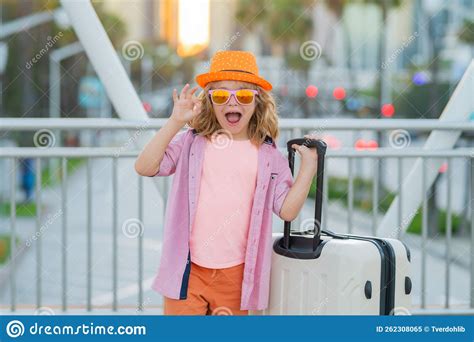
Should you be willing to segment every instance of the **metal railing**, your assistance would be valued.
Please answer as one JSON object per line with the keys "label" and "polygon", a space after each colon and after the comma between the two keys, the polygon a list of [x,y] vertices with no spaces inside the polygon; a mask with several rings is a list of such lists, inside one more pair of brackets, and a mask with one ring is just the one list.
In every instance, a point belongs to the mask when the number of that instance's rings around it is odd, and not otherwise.
{"label": "metal railing", "polygon": [[[445,278],[443,310],[438,312],[474,312],[474,207],[472,197],[474,190],[474,148],[460,148],[448,150],[425,150],[421,148],[407,148],[399,149],[383,147],[376,150],[358,150],[351,148],[328,151],[326,167],[336,160],[347,160],[347,233],[354,233],[354,215],[358,213],[354,205],[355,196],[354,183],[354,165],[357,160],[368,159],[376,163],[390,159],[396,160],[397,190],[401,190],[404,176],[403,171],[406,160],[421,158],[424,164],[429,160],[442,158],[447,160],[447,170],[446,235],[444,239],[445,252],[443,256]],[[69,158],[85,158],[87,205],[86,247],[87,263],[86,284],[87,284],[85,309],[90,311],[96,308],[93,302],[92,246],[93,240],[92,207],[93,195],[91,184],[92,174],[91,167],[92,161],[97,158],[106,158],[112,161],[112,192],[113,212],[110,236],[112,250],[111,303],[110,309],[115,311],[122,308],[118,296],[118,246],[119,224],[117,206],[119,187],[117,176],[117,166],[120,159],[136,158],[140,150],[125,150],[119,147],[80,147],[20,148],[12,147],[0,148],[0,161],[5,159],[10,160],[13,166],[9,180],[11,184],[9,228],[11,235],[11,251],[9,283],[10,292],[8,310],[16,311],[18,299],[16,295],[17,281],[19,270],[15,260],[18,250],[14,242],[17,235],[16,224],[16,214],[17,182],[15,169],[19,159],[29,157],[35,159],[36,183],[35,193],[37,210],[35,218],[36,232],[41,232],[42,220],[41,203],[42,199],[41,174],[42,160],[46,158],[60,158],[62,180],[60,184],[62,217],[61,226],[61,310],[65,311],[69,310],[68,293],[69,281],[67,277],[68,253],[68,180],[67,163]],[[461,308],[450,303],[452,278],[452,193],[453,179],[451,173],[453,160],[463,160],[469,163],[469,172],[466,182],[470,184],[467,190],[469,192],[470,232],[469,253],[465,255],[469,265],[463,272],[469,273],[470,286],[465,298],[469,298]],[[388,131],[398,129],[425,132],[440,130],[469,132],[474,131],[474,124],[463,122],[440,122],[436,120],[410,120],[290,119],[280,119],[280,126],[283,141],[290,138],[299,137],[309,132],[348,131]],[[136,131],[158,129],[165,123],[166,119],[155,119],[144,122],[109,119],[11,119],[0,119],[0,131],[36,131],[40,129],[69,130],[99,129]],[[431,242],[428,236],[428,200],[426,180],[423,173],[419,184],[423,188],[421,240],[419,254],[420,268],[411,270],[420,274],[419,289],[420,297],[419,306],[414,312],[428,314],[435,304],[427,302],[427,261],[431,256],[428,246]],[[372,209],[370,213],[370,227],[365,234],[376,235],[380,213],[378,193],[379,174],[373,166],[372,185]],[[29,303],[37,308],[43,307],[42,266],[44,262],[42,256],[42,237],[40,233],[36,241],[36,303]],[[137,292],[137,308],[143,308],[144,296],[143,235],[139,234],[137,242],[138,263]],[[137,218],[143,223],[144,212],[143,191],[143,178],[137,175],[138,189],[137,197],[138,207]],[[330,212],[328,185],[330,172],[326,174],[323,213],[324,220],[331,217]],[[162,196],[166,200],[168,186],[161,186]],[[397,191],[400,201],[409,194]],[[399,210],[399,227],[404,219]],[[394,237],[406,238],[405,233]]]}

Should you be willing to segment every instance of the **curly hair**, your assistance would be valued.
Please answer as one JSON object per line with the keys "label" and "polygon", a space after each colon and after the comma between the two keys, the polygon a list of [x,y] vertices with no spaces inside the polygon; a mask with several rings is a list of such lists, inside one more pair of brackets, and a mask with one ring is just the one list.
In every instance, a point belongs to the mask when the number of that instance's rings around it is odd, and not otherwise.
{"label": "curly hair", "polygon": [[[258,90],[259,95],[255,97],[256,104],[254,112],[249,122],[247,132],[250,140],[258,146],[263,143],[267,135],[276,140],[279,135],[278,119],[276,103],[272,94],[260,87],[252,83],[242,82],[247,88]],[[202,112],[192,120],[188,122],[188,126],[195,129],[198,134],[210,139],[214,133],[222,129],[216,117],[210,97],[208,96],[208,92],[212,87],[213,82],[209,82],[198,96],[202,104]]]}

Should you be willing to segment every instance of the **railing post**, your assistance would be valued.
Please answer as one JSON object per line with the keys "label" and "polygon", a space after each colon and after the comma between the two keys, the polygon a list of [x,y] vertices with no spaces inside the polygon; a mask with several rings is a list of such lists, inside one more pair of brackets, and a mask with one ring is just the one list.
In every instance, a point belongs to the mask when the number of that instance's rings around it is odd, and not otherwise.
{"label": "railing post", "polygon": [[470,236],[471,234],[470,255],[470,307],[474,309],[474,155],[473,153],[469,159],[470,167],[470,213],[471,229]]}
{"label": "railing post", "polygon": [[87,272],[86,270],[87,278],[87,311],[92,311],[92,262],[93,258],[92,239],[92,184],[92,162],[89,157],[87,160],[87,173],[86,177],[87,181],[87,237],[86,247],[87,255]]}
{"label": "railing post", "polygon": [[117,157],[114,156],[112,165],[113,199],[113,212],[112,235],[112,269],[113,273],[112,286],[113,297],[112,310],[117,312],[118,306],[117,299],[118,277],[118,218],[118,186]]}
{"label": "railing post", "polygon": [[353,231],[353,216],[354,194],[354,187],[353,166],[353,158],[349,156],[348,161],[348,200],[347,198],[348,204],[348,218],[347,222],[348,226],[348,232],[350,235]]}
{"label": "railing post", "polygon": [[11,191],[10,196],[10,215],[11,225],[10,248],[11,250],[10,255],[11,275],[10,279],[11,301],[11,311],[16,311],[16,269],[15,260],[17,255],[16,236],[16,197],[17,175],[17,158],[13,157],[11,160],[12,166],[12,170],[10,176]]}
{"label": "railing post", "polygon": [[41,222],[42,214],[41,205],[42,207],[41,199],[42,177],[41,162],[41,158],[37,157],[35,165],[36,181],[35,193],[36,213],[36,274],[36,305],[38,310],[42,305],[42,241]]}
{"label": "railing post", "polygon": [[422,157],[422,182],[421,180],[422,188],[422,231],[421,254],[421,308],[424,309],[426,308],[426,249],[428,230],[427,222],[428,218],[428,209],[427,198],[426,191],[427,193],[426,184],[426,177],[424,171],[426,167],[426,159]]}
{"label": "railing post", "polygon": [[68,160],[66,157],[62,157],[61,162],[62,166],[61,169],[62,173],[61,182],[61,186],[62,226],[62,291],[62,310],[65,311],[67,310],[67,258],[68,254],[67,252],[68,248],[67,231],[67,204],[68,200],[67,191],[67,171]]}

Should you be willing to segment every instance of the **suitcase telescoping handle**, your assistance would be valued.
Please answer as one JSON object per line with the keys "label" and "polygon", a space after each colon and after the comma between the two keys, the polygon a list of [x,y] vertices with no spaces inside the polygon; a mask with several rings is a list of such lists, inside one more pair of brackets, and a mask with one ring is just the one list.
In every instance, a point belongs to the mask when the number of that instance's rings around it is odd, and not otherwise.
{"label": "suitcase telescoping handle", "polygon": [[[316,189],[314,223],[313,251],[316,249],[320,242],[321,228],[322,205],[323,195],[324,162],[327,146],[325,142],[321,140],[317,140],[302,138],[294,139],[287,142],[287,146],[289,162],[292,175],[294,175],[294,169],[295,151],[292,147],[293,144],[304,145],[310,148],[316,148],[317,153]],[[283,248],[288,250],[290,247],[290,238],[291,222],[285,221],[284,225]]]}

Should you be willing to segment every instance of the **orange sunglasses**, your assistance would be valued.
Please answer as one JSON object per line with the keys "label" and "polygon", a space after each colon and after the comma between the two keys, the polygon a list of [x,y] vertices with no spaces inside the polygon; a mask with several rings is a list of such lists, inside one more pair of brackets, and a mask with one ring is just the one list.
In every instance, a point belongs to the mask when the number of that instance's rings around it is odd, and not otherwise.
{"label": "orange sunglasses", "polygon": [[214,104],[219,105],[223,105],[229,102],[232,95],[236,98],[237,102],[242,105],[250,105],[254,101],[254,97],[258,95],[258,91],[253,89],[240,89],[236,90],[220,89],[212,89],[214,90],[209,90],[209,94],[211,99]]}

